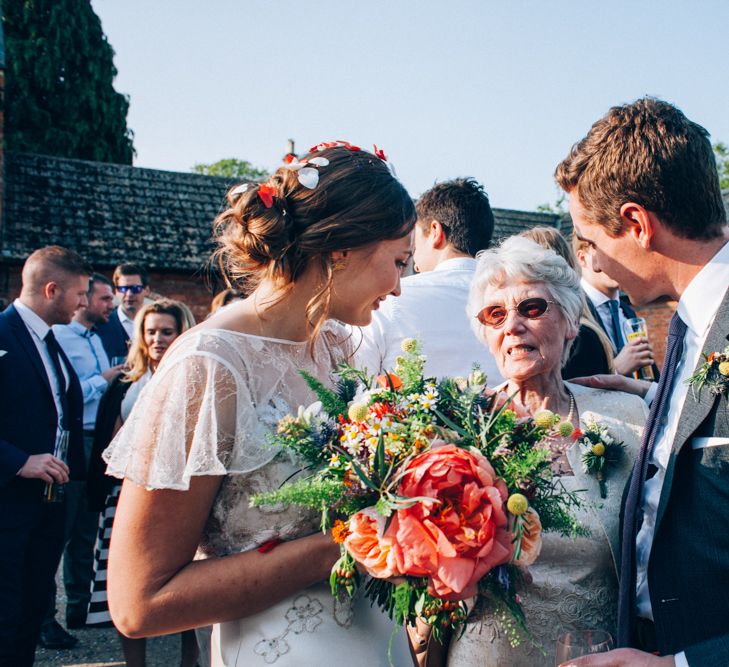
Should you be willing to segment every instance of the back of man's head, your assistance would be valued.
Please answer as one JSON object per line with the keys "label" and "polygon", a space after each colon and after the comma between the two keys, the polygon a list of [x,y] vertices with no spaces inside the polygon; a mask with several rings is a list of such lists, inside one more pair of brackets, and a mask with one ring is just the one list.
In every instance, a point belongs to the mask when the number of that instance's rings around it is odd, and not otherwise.
{"label": "back of man's head", "polygon": [[140,276],[142,286],[149,286],[149,276],[147,270],[141,265],[133,263],[122,263],[116,267],[113,273],[112,281],[115,288],[118,284],[120,276]]}
{"label": "back of man's head", "polygon": [[27,295],[42,295],[45,286],[50,282],[54,282],[60,285],[64,284],[67,279],[91,274],[92,270],[83,258],[74,251],[58,246],[47,246],[33,252],[27,259],[22,270],[22,292]]}
{"label": "back of man's head", "polygon": [[489,247],[494,229],[494,218],[488,197],[482,185],[472,178],[460,178],[438,184],[423,194],[416,203],[416,209],[419,226],[427,233],[432,220],[436,220],[441,224],[448,242],[455,250],[473,256],[481,250]]}

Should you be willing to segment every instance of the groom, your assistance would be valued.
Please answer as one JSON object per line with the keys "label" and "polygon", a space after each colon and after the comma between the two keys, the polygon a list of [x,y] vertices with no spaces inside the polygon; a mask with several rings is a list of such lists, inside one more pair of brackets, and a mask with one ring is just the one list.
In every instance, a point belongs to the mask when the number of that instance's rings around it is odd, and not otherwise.
{"label": "groom", "polygon": [[729,406],[726,392],[715,396],[706,388],[689,388],[687,381],[710,353],[723,351],[729,343],[729,236],[714,157],[707,131],[666,102],[646,97],[626,106],[614,107],[597,122],[556,169],[556,180],[569,195],[569,207],[577,237],[589,245],[594,267],[615,278],[633,302],[640,305],[662,300],[678,300],[678,308],[671,324],[663,372],[645,430],[642,447],[624,498],[618,643],[622,648],[608,653],[576,659],[568,664],[583,667],[600,667],[630,665],[729,666],[729,529]]}

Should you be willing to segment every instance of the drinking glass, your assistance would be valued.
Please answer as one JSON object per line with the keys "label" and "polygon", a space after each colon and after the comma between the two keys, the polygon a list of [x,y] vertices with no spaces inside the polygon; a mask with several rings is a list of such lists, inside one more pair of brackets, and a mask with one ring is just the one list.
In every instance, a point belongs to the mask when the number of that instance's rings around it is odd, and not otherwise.
{"label": "drinking glass", "polygon": [[114,367],[120,365],[124,365],[126,362],[127,357],[125,356],[113,356],[110,361],[111,366]]}
{"label": "drinking glass", "polygon": [[[626,319],[625,328],[626,337],[629,342],[641,338],[647,338],[647,329],[645,319],[640,317]],[[636,372],[639,379],[649,380],[651,381],[656,380],[651,366],[649,365],[640,369]]]}
{"label": "drinking glass", "polygon": [[[44,488],[43,501],[47,503],[55,503],[62,502],[64,498],[65,489],[63,484],[54,481],[52,482],[46,482]],[[54,455],[65,463],[67,463],[67,458],[69,438],[69,430],[59,430],[57,434],[54,450]]]}
{"label": "drinking glass", "polygon": [[596,629],[579,632],[566,632],[558,637],[556,647],[556,660],[555,665],[559,665],[574,658],[590,654],[606,652],[612,650],[615,646],[614,640],[611,634],[605,631]]}

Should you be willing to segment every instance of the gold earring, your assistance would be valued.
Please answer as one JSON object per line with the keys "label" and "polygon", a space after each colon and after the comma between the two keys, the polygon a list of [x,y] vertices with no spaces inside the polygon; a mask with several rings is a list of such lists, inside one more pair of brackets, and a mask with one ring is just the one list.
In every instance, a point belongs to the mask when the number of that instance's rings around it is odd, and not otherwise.
{"label": "gold earring", "polygon": [[339,259],[332,262],[332,271],[335,272],[343,270],[346,266],[347,262],[344,258],[340,259]]}

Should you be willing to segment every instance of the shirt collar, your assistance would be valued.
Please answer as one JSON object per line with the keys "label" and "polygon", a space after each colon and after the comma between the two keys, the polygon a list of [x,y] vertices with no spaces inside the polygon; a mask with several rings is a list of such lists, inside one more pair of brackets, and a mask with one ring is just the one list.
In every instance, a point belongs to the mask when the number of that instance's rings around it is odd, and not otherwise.
{"label": "shirt collar", "polygon": [[84,326],[76,320],[72,320],[70,324],[68,325],[70,329],[80,336],[85,337],[90,337],[91,331]]}
{"label": "shirt collar", "polygon": [[19,299],[15,299],[13,304],[24,323],[28,327],[43,341],[49,330],[50,326],[29,307],[23,303]]}
{"label": "shirt collar", "polygon": [[118,314],[120,321],[125,321],[129,322],[133,324],[133,319],[128,316],[123,310],[121,304],[120,304],[118,308]]}
{"label": "shirt collar", "polygon": [[477,263],[475,259],[471,257],[458,257],[441,261],[432,271],[473,269]]}
{"label": "shirt collar", "polygon": [[581,285],[583,289],[596,308],[611,300],[610,298],[598,290],[583,278],[581,278]]}
{"label": "shirt collar", "polygon": [[729,241],[713,257],[699,272],[684,290],[677,307],[677,312],[689,329],[698,337],[703,337],[709,328],[724,297],[725,290],[715,288],[719,285],[726,285],[729,281]]}

